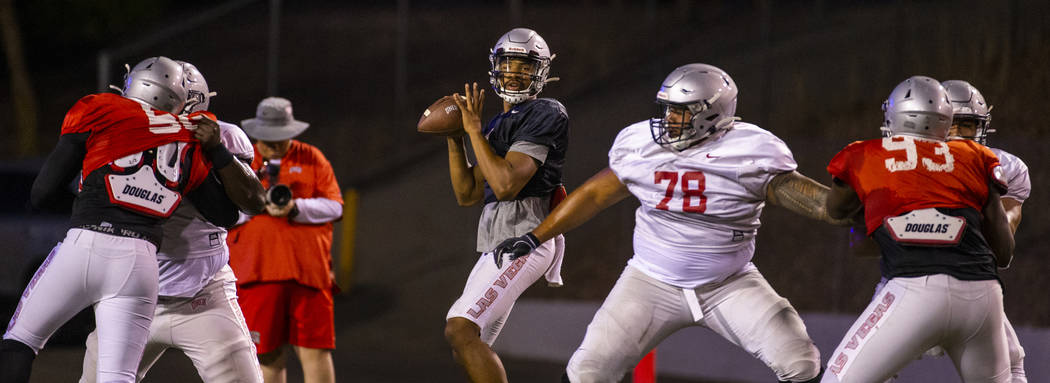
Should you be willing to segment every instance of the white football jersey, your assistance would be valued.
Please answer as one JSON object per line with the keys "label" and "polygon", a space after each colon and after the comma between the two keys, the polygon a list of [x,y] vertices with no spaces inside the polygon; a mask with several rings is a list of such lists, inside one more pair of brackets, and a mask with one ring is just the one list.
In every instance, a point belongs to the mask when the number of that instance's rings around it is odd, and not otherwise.
{"label": "white football jersey", "polygon": [[1003,173],[1003,178],[1006,182],[1008,190],[1004,197],[1015,199],[1023,203],[1030,195],[1031,191],[1031,186],[1028,168],[1026,164],[1018,157],[1001,149],[995,148],[989,148],[994,152],[999,159],[1001,168]]}
{"label": "white football jersey", "polygon": [[620,180],[642,204],[637,210],[634,237],[634,256],[629,263],[655,278],[676,286],[689,288],[721,280],[749,265],[754,249],[754,237],[760,224],[760,215],[765,203],[767,184],[775,175],[795,170],[798,166],[785,143],[774,135],[752,124],[739,122],[720,136],[681,152],[672,151],[654,143],[647,120],[632,124],[620,132],[609,153],[610,167]]}
{"label": "white football jersey", "polygon": [[[207,221],[190,201],[184,200],[163,225],[164,237],[156,258],[160,261],[159,296],[192,296],[210,280],[212,276],[228,263],[229,257],[226,241],[227,232],[224,228],[216,226]],[[235,125],[220,121],[220,141],[235,157],[250,163],[254,157],[254,148],[250,140],[242,130]]]}

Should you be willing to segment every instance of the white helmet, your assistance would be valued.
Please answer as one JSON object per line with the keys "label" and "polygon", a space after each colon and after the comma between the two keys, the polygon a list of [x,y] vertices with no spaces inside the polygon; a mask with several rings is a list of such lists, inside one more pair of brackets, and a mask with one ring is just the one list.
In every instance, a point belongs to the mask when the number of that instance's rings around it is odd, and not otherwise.
{"label": "white helmet", "polygon": [[[710,65],[697,63],[678,67],[665,78],[657,94],[656,101],[660,108],[658,116],[650,119],[650,127],[654,141],[658,144],[680,152],[720,131],[730,128],[734,121],[739,119],[734,116],[737,103],[738,89],[731,77],[725,71]],[[689,124],[669,124],[668,118],[677,109],[679,113],[687,112],[690,117]]]}
{"label": "white helmet", "polygon": [[886,135],[908,135],[943,141],[947,139],[952,120],[952,107],[944,87],[935,79],[924,76],[912,76],[897,85],[883,104],[884,116],[884,124],[881,128]]}
{"label": "white helmet", "polygon": [[190,113],[208,110],[210,102],[210,97],[215,96],[216,92],[210,92],[208,85],[204,77],[201,73],[193,64],[186,62],[176,60],[182,65],[185,75],[188,95],[186,103],[183,109],[183,113]]}
{"label": "white helmet", "polygon": [[132,68],[125,77],[122,93],[124,97],[140,101],[150,105],[154,108],[176,114],[181,112],[188,96],[188,92],[182,66],[177,62],[164,56],[158,56],[145,59]]}
{"label": "white helmet", "polygon": [[974,140],[982,144],[986,143],[987,134],[995,132],[991,127],[991,116],[990,112],[992,107],[987,104],[982,94],[972,85],[966,81],[958,80],[949,80],[942,83],[946,90],[953,109],[953,120],[976,120],[976,134],[972,137],[964,137],[960,136],[959,138],[970,139]]}
{"label": "white helmet", "polygon": [[[551,52],[544,39],[536,31],[526,28],[515,28],[500,37],[490,52],[490,83],[497,94],[505,101],[511,104],[518,104],[539,94],[547,82],[551,63],[555,56]],[[528,76],[531,80],[527,88],[514,90],[507,89],[505,75],[514,74]],[[512,60],[525,60],[530,65],[526,65],[525,72],[518,72],[519,68],[509,67]]]}

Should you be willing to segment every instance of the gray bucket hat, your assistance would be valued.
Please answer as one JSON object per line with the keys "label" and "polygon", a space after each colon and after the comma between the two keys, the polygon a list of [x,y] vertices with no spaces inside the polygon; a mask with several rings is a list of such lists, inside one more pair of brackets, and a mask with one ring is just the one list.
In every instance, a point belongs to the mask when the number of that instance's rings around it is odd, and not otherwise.
{"label": "gray bucket hat", "polygon": [[291,101],[278,97],[270,97],[262,100],[257,107],[256,118],[242,120],[242,126],[249,137],[265,141],[281,141],[292,138],[300,134],[309,127],[308,123],[296,120],[293,118]]}

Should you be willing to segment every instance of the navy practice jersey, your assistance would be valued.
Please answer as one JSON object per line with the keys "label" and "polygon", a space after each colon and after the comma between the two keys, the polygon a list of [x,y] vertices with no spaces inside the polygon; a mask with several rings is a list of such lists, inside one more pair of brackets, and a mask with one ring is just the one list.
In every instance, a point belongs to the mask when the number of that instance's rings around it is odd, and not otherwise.
{"label": "navy practice jersey", "polygon": [[[541,98],[517,104],[510,110],[494,117],[485,128],[484,133],[495,153],[503,158],[515,142],[524,141],[548,147],[549,152],[537,171],[514,199],[520,199],[528,197],[541,197],[549,195],[557,186],[562,184],[562,169],[564,164],[568,140],[568,117],[564,106],[556,100],[548,98]],[[498,200],[486,181],[485,186],[485,204]]]}

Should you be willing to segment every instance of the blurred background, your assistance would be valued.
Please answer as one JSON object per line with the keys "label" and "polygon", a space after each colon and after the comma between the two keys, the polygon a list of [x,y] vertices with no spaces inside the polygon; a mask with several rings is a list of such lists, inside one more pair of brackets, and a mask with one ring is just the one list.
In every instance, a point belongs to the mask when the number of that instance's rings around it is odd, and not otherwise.
{"label": "blurred background", "polygon": [[[335,353],[339,382],[463,381],[442,338],[445,311],[459,294],[477,255],[473,250],[480,208],[458,208],[449,186],[445,139],[420,135],[413,129],[425,106],[471,82],[487,85],[488,51],[500,35],[518,25],[539,31],[556,55],[551,72],[562,80],[549,85],[541,96],[560,99],[570,115],[570,145],[564,179],[570,191],[606,165],[606,153],[619,129],[654,114],[654,95],[664,77],[677,66],[700,61],[726,70],[740,87],[738,116],[778,135],[792,149],[802,173],[827,184],[826,162],[851,141],[879,137],[882,101],[899,81],[916,74],[969,81],[994,105],[994,134],[988,143],[1017,155],[1029,165],[1033,192],[1024,209],[1013,266],[1002,273],[1007,315],[1020,332],[1032,366],[1047,357],[1031,350],[1050,350],[1050,327],[1048,238],[1046,128],[1050,83],[1050,3],[1041,0],[975,1],[838,1],[816,0],[690,1],[686,0],[482,1],[401,0],[379,1],[182,0],[42,1],[0,0],[0,24],[5,58],[0,65],[0,138],[0,235],[7,250],[0,282],[4,310],[8,316],[28,275],[64,231],[63,217],[35,215],[25,209],[28,186],[56,141],[64,114],[80,97],[122,84],[124,66],[158,54],[196,64],[217,94],[210,107],[225,122],[253,118],[258,101],[270,95],[291,99],[296,118],[312,124],[298,139],[319,147],[331,161],[342,189],[352,198],[332,249],[344,293],[337,298],[338,348]],[[868,303],[879,276],[875,246],[844,229],[807,221],[775,206],[765,210],[754,261],[775,289],[806,315],[842,317],[847,327]],[[524,308],[581,307],[584,326],[631,256],[634,199],[627,199],[569,234],[563,274],[567,286],[555,290],[538,284],[523,294]],[[35,364],[34,381],[70,381],[78,377],[83,335],[94,325],[83,317],[59,333]],[[564,360],[584,334],[573,327],[569,349],[550,352],[551,357],[531,357],[503,338],[495,347],[505,354],[512,381],[558,381]],[[146,381],[194,381],[193,367],[180,355],[163,359]],[[663,381],[753,381],[748,377],[679,373],[662,375]],[[831,346],[820,345],[825,361],[845,330],[830,330]],[[488,92],[485,119],[496,114],[499,100]],[[559,327],[554,317],[533,316],[538,325]],[[732,347],[693,344],[694,351]],[[821,331],[807,319],[811,334]]]}

